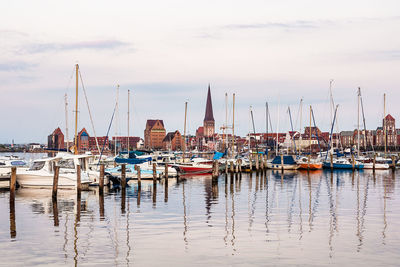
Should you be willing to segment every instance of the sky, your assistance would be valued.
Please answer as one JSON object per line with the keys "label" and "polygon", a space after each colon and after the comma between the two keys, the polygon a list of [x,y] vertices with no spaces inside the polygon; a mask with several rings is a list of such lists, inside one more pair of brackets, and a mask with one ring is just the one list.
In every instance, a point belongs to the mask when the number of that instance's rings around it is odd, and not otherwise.
{"label": "sky", "polygon": [[[119,84],[119,108],[111,127],[110,134],[127,135],[128,90],[131,90],[130,107],[130,135],[142,136],[147,119],[163,119],[167,131],[184,130],[184,102],[188,102],[188,134],[194,134],[197,127],[203,124],[207,90],[210,83],[217,131],[225,122],[225,93],[228,93],[228,124],[232,124],[232,94],[235,93],[235,133],[245,136],[250,130],[250,106],[253,112],[256,132],[266,132],[265,105],[268,101],[273,131],[285,132],[291,128],[287,109],[291,109],[293,125],[296,129],[309,124],[309,105],[313,107],[317,126],[327,132],[330,128],[329,86],[331,78],[334,103],[338,105],[338,130],[351,130],[357,127],[357,87],[361,88],[367,128],[373,129],[381,125],[384,112],[383,93],[387,93],[386,112],[400,119],[400,108],[397,104],[400,94],[400,1],[375,1],[362,0],[344,1],[265,0],[254,1],[216,0],[210,1],[172,0],[154,1],[27,1],[1,1],[0,32],[0,112],[1,116],[0,143],[47,142],[47,136],[58,126],[65,132],[66,125],[64,95],[68,94],[68,132],[71,140],[74,132],[75,78],[74,73],[75,63],[79,65],[97,137],[107,134],[116,101],[116,89]],[[93,135],[81,81],[79,87],[78,129],[84,127]],[[299,102],[303,97],[301,117]]]}

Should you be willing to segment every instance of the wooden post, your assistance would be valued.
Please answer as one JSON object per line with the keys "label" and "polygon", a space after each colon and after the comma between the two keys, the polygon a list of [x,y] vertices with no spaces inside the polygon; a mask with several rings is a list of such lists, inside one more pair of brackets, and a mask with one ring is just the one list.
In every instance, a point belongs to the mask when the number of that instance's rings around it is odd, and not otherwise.
{"label": "wooden post", "polygon": [[165,168],[164,173],[165,178],[168,180],[168,164],[165,164]]}
{"label": "wooden post", "polygon": [[228,172],[228,161],[225,161],[225,174],[229,173]]}
{"label": "wooden post", "polygon": [[11,171],[10,184],[10,193],[14,194],[15,193],[16,185],[16,167],[11,167]]}
{"label": "wooden post", "polygon": [[212,174],[212,178],[217,178],[218,176],[218,168],[217,170],[218,166],[217,165],[218,163],[215,159],[213,162]]}
{"label": "wooden post", "polygon": [[55,201],[56,203],[58,187],[59,171],[59,166],[56,166],[55,161],[53,164],[53,169],[54,173],[53,180],[52,197]]}
{"label": "wooden post", "polygon": [[256,171],[258,172],[259,170],[259,154],[257,154],[255,158]]}
{"label": "wooden post", "polygon": [[333,170],[333,155],[334,154],[330,153],[330,168],[332,172]]}
{"label": "wooden post", "polygon": [[250,153],[249,156],[249,167],[251,173],[252,171],[252,167],[253,169],[252,162],[252,158]]}
{"label": "wooden post", "polygon": [[153,181],[156,181],[157,177],[156,167],[156,163],[153,163],[152,168],[153,166]]}
{"label": "wooden post", "polygon": [[100,164],[100,168],[99,181],[99,193],[102,194],[103,194],[104,184],[104,164]]}
{"label": "wooden post", "polygon": [[235,166],[235,173],[238,173],[239,171],[239,163],[238,165],[239,158],[237,161],[236,159]]}
{"label": "wooden post", "polygon": [[282,153],[281,155],[281,167],[282,173],[284,170],[284,157]]}
{"label": "wooden post", "polygon": [[80,191],[81,191],[82,188],[81,185],[82,187],[81,182],[81,166],[79,165],[77,165],[77,190]]}
{"label": "wooden post", "polygon": [[54,222],[54,226],[59,226],[59,218],[58,213],[57,198],[57,194],[56,196],[52,198],[52,202],[53,214]]}
{"label": "wooden post", "polygon": [[125,189],[126,185],[126,166],[127,165],[123,164],[121,166],[121,185],[122,189]]}
{"label": "wooden post", "polygon": [[352,154],[352,169],[354,172],[355,168],[355,161],[354,154]]}
{"label": "wooden post", "polygon": [[376,154],[374,154],[373,161],[373,171],[375,171],[376,165]]}
{"label": "wooden post", "polygon": [[395,156],[393,154],[391,158],[392,158],[392,169],[395,170],[396,168]]}
{"label": "wooden post", "polygon": [[232,160],[230,163],[230,172],[233,173],[234,173],[234,164]]}
{"label": "wooden post", "polygon": [[242,173],[242,160],[240,159],[238,160],[238,164],[239,168],[238,166],[239,170],[239,173]]}
{"label": "wooden post", "polygon": [[140,166],[137,165],[137,172],[138,186],[141,186],[141,173]]}

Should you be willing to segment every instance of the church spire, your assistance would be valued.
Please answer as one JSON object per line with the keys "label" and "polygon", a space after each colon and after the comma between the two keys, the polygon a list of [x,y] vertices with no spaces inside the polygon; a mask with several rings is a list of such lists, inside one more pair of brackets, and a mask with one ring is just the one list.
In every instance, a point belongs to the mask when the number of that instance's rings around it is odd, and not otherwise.
{"label": "church spire", "polygon": [[212,121],[214,122],[213,112],[211,96],[210,87],[210,83],[208,87],[208,92],[206,105],[206,109],[205,114],[204,121]]}

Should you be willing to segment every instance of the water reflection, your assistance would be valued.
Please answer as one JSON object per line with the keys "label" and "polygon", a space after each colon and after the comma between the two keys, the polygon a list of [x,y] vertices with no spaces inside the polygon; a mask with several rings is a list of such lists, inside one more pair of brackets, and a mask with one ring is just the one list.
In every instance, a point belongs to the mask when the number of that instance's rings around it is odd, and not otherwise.
{"label": "water reflection", "polygon": [[[224,263],[230,265],[241,262],[257,265],[265,264],[265,257],[271,259],[271,264],[325,264],[327,260],[338,265],[351,259],[355,263],[363,263],[363,258],[393,264],[399,257],[396,252],[400,243],[397,238],[400,227],[398,216],[400,212],[399,187],[396,183],[396,173],[389,171],[364,172],[338,171],[283,172],[267,170],[252,174],[224,174],[216,179],[209,176],[187,177],[158,182],[144,181],[139,185],[134,181],[124,190],[117,188],[105,189],[102,194],[96,188],[78,193],[73,190],[60,190],[57,199],[51,199],[51,190],[17,189],[14,202],[7,191],[0,194],[7,201],[0,202],[0,209],[9,209],[10,240],[22,248],[28,266],[37,261],[35,252],[30,253],[27,243],[36,243],[38,249],[49,255],[48,263],[44,258],[42,264],[61,263],[77,266],[83,264],[129,265],[133,263],[140,265],[150,265],[160,260],[171,265],[184,265],[189,262],[212,265],[220,264],[221,255],[225,255]],[[2,246],[0,241],[0,250],[10,253],[18,248]],[[385,251],[384,256],[370,251]],[[350,251],[357,254],[350,257]],[[157,259],[152,255],[157,251]],[[199,255],[208,255],[204,259]],[[19,233],[17,238],[16,225]]]}

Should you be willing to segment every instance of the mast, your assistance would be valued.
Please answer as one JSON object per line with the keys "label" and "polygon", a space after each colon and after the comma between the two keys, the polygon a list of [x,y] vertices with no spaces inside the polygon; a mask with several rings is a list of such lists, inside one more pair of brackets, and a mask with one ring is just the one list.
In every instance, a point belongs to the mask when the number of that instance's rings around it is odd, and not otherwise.
{"label": "mast", "polygon": [[127,121],[127,148],[128,156],[129,158],[129,153],[130,149],[129,144],[129,135],[130,135],[129,131],[130,129],[129,125],[130,117],[130,91],[128,88],[128,104]]}
{"label": "mast", "polygon": [[279,143],[279,121],[280,117],[279,119],[280,111],[280,99],[279,97],[278,106],[278,113],[277,126],[276,141],[276,157],[278,154],[279,147],[278,149]]}
{"label": "mast", "polygon": [[360,122],[360,93],[361,95],[360,90],[360,86],[358,89],[358,104],[357,121],[357,155],[359,158],[360,154],[360,128],[359,130]]}
{"label": "mast", "polygon": [[268,107],[268,102],[264,103],[266,104],[266,138],[267,142],[266,146],[268,150],[269,141],[268,143],[269,140],[267,139],[269,139],[268,136],[268,125],[269,127],[268,122],[268,112],[269,114]]}
{"label": "mast", "polygon": [[250,105],[250,110],[251,118],[253,129],[255,140],[256,148],[257,156],[258,154],[258,149],[257,140],[254,121],[253,115],[252,108]]}
{"label": "mast", "polygon": [[80,65],[76,64],[76,97],[75,114],[75,137],[74,154],[78,155],[78,137],[77,130],[78,112],[78,78],[79,66]]}
{"label": "mast", "polygon": [[226,92],[225,94],[225,124],[223,128],[223,145],[224,149],[225,149],[227,145],[225,144],[227,144],[226,139],[226,130],[228,123],[228,96]]}
{"label": "mast", "polygon": [[118,114],[119,116],[118,107],[119,89],[119,85],[117,85],[116,96],[116,115],[117,119],[116,117],[115,130],[115,135],[114,150],[114,154],[116,157],[117,153],[117,144],[118,128]]}
{"label": "mast", "polygon": [[386,158],[387,150],[386,129],[386,93],[384,93],[384,113],[383,124],[384,128],[383,126],[384,134],[384,152]]}
{"label": "mast", "polygon": [[[312,108],[310,104],[310,119],[309,134],[309,143],[310,151],[310,155],[311,157],[312,149],[311,143],[312,131]],[[317,130],[316,128],[315,131]]]}
{"label": "mast", "polygon": [[[299,150],[299,155],[301,155],[302,139],[302,133],[301,135],[302,127],[302,112],[303,98],[301,98],[300,103],[300,120],[299,127],[300,125],[299,132],[299,146],[298,144]],[[311,122],[310,123],[311,125]]]}
{"label": "mast", "polygon": [[67,147],[67,153],[69,150],[69,144],[68,127],[68,102],[67,95],[66,93],[64,97],[65,101],[65,125],[66,131]]}
{"label": "mast", "polygon": [[334,80],[332,79],[331,78],[329,87],[330,99],[330,122],[332,126],[333,115],[334,105],[333,99],[332,88],[332,84]]}
{"label": "mast", "polygon": [[187,102],[185,102],[185,112],[184,127],[184,140],[183,144],[184,142],[183,147],[183,163],[185,162],[185,158],[186,144],[186,126],[187,110]]}
{"label": "mast", "polygon": [[235,93],[233,93],[233,114],[232,129],[232,156],[234,156],[234,150],[235,140],[234,131],[235,115]]}

